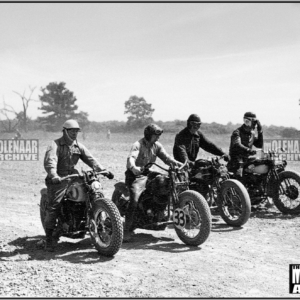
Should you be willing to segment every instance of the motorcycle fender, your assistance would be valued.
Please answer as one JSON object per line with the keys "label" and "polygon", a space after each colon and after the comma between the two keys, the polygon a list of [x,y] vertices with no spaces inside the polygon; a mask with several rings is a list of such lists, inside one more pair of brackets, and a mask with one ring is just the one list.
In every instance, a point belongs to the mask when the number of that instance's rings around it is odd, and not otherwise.
{"label": "motorcycle fender", "polygon": [[127,187],[124,182],[119,182],[114,185],[115,189],[116,190],[117,190],[121,191],[123,195],[127,197],[128,195],[129,197],[129,191]]}

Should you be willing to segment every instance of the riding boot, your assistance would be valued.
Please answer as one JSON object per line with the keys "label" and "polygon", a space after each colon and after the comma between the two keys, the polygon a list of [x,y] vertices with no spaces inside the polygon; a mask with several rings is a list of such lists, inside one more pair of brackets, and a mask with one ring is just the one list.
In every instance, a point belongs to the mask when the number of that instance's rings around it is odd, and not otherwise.
{"label": "riding boot", "polygon": [[52,252],[54,252],[54,248],[53,237],[52,238],[53,233],[53,229],[47,229],[46,227],[46,238],[45,251]]}
{"label": "riding boot", "polygon": [[131,210],[130,211],[126,213],[125,218],[125,224],[124,229],[123,242],[130,242],[130,241],[132,237],[133,231],[133,226],[134,212],[135,211]]}

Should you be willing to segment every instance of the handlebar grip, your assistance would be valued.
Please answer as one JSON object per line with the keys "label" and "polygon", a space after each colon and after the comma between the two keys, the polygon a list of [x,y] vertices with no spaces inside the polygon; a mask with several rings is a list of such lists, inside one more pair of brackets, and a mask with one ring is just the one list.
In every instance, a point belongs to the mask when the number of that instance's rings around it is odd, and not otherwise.
{"label": "handlebar grip", "polygon": [[66,177],[61,177],[60,180],[63,181],[71,178],[75,178],[79,177],[79,174],[71,174],[73,175],[64,176]]}

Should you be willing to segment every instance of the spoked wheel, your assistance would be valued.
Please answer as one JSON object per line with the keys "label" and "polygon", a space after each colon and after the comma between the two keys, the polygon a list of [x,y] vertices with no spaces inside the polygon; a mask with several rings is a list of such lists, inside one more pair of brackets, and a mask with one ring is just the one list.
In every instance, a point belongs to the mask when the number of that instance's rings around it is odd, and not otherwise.
{"label": "spoked wheel", "polygon": [[95,201],[93,205],[93,218],[90,219],[89,224],[89,229],[92,241],[94,245],[100,254],[107,256],[112,256],[116,254],[119,250],[121,246],[123,238],[123,226],[120,214],[117,208],[113,202],[104,198]]}
{"label": "spoked wheel", "polygon": [[251,204],[248,192],[241,182],[236,180],[230,179],[223,182],[221,186],[220,194],[221,198],[218,202],[218,206],[220,211],[220,215],[227,224],[233,226],[241,226],[245,224],[248,220],[250,216],[251,210]]}
{"label": "spoked wheel", "polygon": [[47,202],[47,190],[45,189],[44,188],[41,192],[40,209],[40,217],[42,225],[45,231],[45,220],[46,216]]}
{"label": "spoked wheel", "polygon": [[283,213],[290,214],[300,214],[300,174],[292,171],[284,171],[279,174],[279,181],[274,190],[274,195],[273,199],[274,203],[278,209]]}
{"label": "spoked wheel", "polygon": [[175,209],[173,216],[174,226],[175,224],[175,230],[179,238],[187,245],[196,246],[200,245],[205,242],[209,235],[211,230],[211,216],[209,207],[207,202],[201,194],[195,191],[188,190],[183,192],[178,195],[179,199],[179,207]]}

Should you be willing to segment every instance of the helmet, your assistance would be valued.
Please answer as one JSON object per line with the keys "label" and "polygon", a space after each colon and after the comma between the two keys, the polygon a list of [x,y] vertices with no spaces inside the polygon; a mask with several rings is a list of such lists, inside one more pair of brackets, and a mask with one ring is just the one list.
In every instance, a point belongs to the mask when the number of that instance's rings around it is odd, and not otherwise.
{"label": "helmet", "polygon": [[152,135],[161,135],[163,133],[163,129],[158,126],[159,125],[153,124],[149,124],[151,125],[147,125],[144,130],[144,136],[147,141],[149,141],[150,140]]}
{"label": "helmet", "polygon": [[199,116],[200,115],[195,114],[191,114],[187,120],[187,125],[190,129],[191,123],[191,122],[195,122],[197,124],[197,123],[200,124],[199,126],[198,124],[199,128],[201,124],[201,120]]}
{"label": "helmet", "polygon": [[80,132],[80,127],[77,121],[72,119],[65,121],[64,125],[63,123],[63,128],[66,129],[79,129]]}
{"label": "helmet", "polygon": [[244,118],[252,118],[250,119],[254,118],[255,119],[256,118],[256,114],[252,112],[247,112],[244,114]]}

